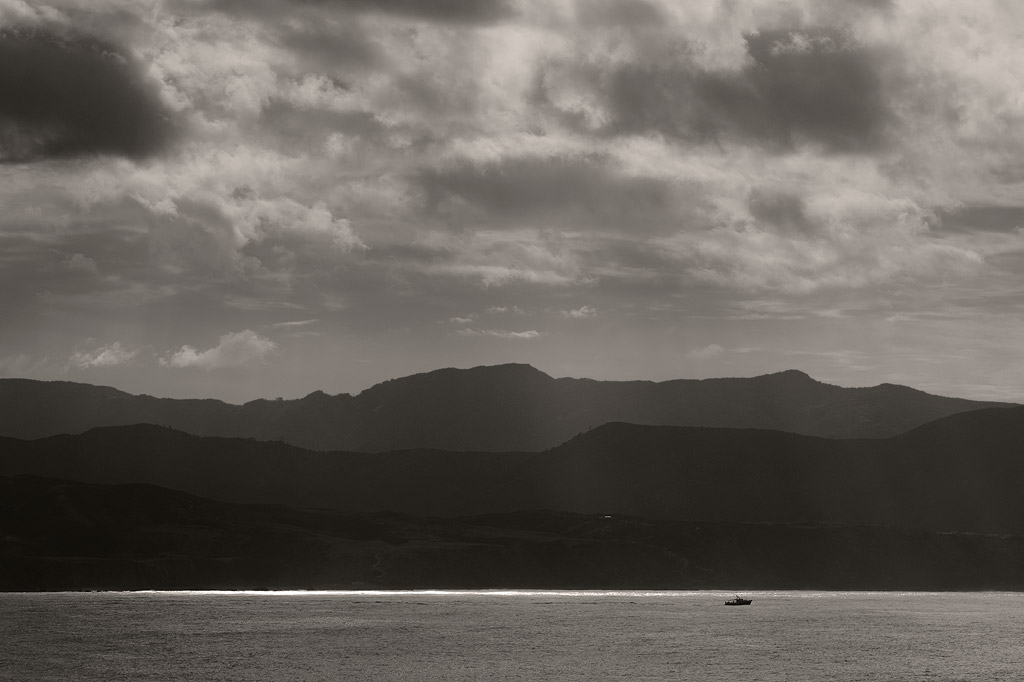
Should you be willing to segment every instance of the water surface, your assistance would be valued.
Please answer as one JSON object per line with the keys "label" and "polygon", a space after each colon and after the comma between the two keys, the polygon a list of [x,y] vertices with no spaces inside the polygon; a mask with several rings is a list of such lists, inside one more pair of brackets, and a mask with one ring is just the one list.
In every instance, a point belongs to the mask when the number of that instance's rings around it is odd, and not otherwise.
{"label": "water surface", "polygon": [[0,594],[0,679],[15,681],[289,682],[352,680],[697,680],[720,681],[923,680],[947,682],[1024,679],[1024,595],[993,593],[905,593],[745,592],[755,600],[750,607],[724,607],[727,592],[417,592],[187,592]]}

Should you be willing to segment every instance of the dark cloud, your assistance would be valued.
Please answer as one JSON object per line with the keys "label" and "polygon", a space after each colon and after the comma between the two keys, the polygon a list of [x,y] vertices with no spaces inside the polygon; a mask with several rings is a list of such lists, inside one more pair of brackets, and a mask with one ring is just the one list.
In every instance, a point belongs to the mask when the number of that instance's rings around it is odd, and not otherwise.
{"label": "dark cloud", "polygon": [[[838,31],[820,29],[764,31],[746,36],[748,63],[737,71],[704,71],[692,63],[629,65],[607,73],[585,69],[575,76],[603,95],[613,118],[601,128],[607,134],[659,133],[690,142],[713,142],[733,137],[776,149],[789,149],[805,142],[817,143],[830,152],[865,152],[882,146],[890,118],[880,73],[880,57]],[[543,78],[539,94],[550,102],[554,101]],[[583,125],[581,113],[568,113],[569,124]]]}
{"label": "dark cloud", "polygon": [[645,0],[632,0],[626,3],[619,0],[578,0],[576,7],[576,13],[578,21],[585,26],[604,26],[627,27],[661,25],[666,20],[660,7]]}
{"label": "dark cloud", "polygon": [[470,24],[489,24],[508,18],[514,14],[508,0],[214,0],[210,5],[218,10],[249,15],[264,16],[300,7],[350,10],[360,12],[372,12],[405,16],[437,22]]}
{"label": "dark cloud", "polygon": [[[880,144],[888,116],[876,56],[867,50],[852,43],[839,32],[824,31],[769,31],[747,36],[748,51],[755,63],[744,70],[742,89],[751,88],[756,94],[756,103],[766,118],[766,132],[789,144],[803,135],[838,151],[855,151]],[[762,132],[748,115],[737,119],[751,131]]]}
{"label": "dark cloud", "polygon": [[894,0],[842,0],[841,4],[847,4],[856,7],[879,12],[892,10],[895,5]]}
{"label": "dark cloud", "polygon": [[813,224],[806,215],[803,202],[799,196],[790,193],[764,190],[755,188],[748,196],[748,208],[753,218],[761,225],[767,226],[780,233],[795,235],[810,233],[813,228]]}
{"label": "dark cloud", "polygon": [[483,210],[489,216],[513,219],[566,215],[581,217],[591,224],[634,228],[655,227],[666,221],[677,227],[685,212],[680,212],[677,199],[687,194],[697,207],[703,205],[694,191],[676,188],[663,179],[619,175],[600,156],[591,155],[584,157],[534,157],[510,158],[479,164],[464,160],[445,168],[421,170],[415,180],[425,193],[430,211],[455,211],[460,204],[468,204]]}
{"label": "dark cloud", "polygon": [[263,111],[258,132],[267,144],[276,137],[282,147],[293,151],[299,149],[322,150],[326,134],[341,133],[366,144],[385,145],[388,128],[371,113],[362,111],[349,111],[341,112],[321,109],[298,108],[287,101],[272,101]]}
{"label": "dark cloud", "polygon": [[1010,232],[1024,227],[1024,206],[1008,206],[975,204],[965,206],[952,210],[939,212],[938,216],[943,230],[975,232],[973,231]]}
{"label": "dark cloud", "polygon": [[443,247],[415,243],[411,242],[388,244],[376,246],[368,253],[367,260],[375,263],[384,264],[410,263],[420,265],[431,265],[441,263],[451,257],[449,250]]}
{"label": "dark cloud", "polygon": [[[895,0],[816,0],[805,8],[807,25],[826,26],[847,26],[869,17],[891,13],[895,6]],[[794,12],[793,18],[799,21],[801,18],[799,14]]]}
{"label": "dark cloud", "polygon": [[357,24],[350,22],[343,23],[339,22],[310,21],[305,23],[299,22],[291,22],[279,27],[278,41],[293,54],[301,56],[303,61],[315,66],[317,70],[326,73],[346,72],[373,67],[381,60],[375,46]]}
{"label": "dark cloud", "polygon": [[458,23],[491,23],[511,16],[512,10],[507,0],[302,0],[319,4],[336,4],[363,10],[404,15],[431,20]]}
{"label": "dark cloud", "polygon": [[376,48],[365,37],[352,31],[341,32],[324,28],[303,30],[287,27],[282,30],[281,43],[295,54],[302,55],[322,72],[331,73],[342,70],[365,69],[375,66],[379,59]]}
{"label": "dark cloud", "polygon": [[40,27],[0,30],[0,161],[16,162],[106,154],[135,159],[150,157],[164,149],[171,140],[174,128],[156,95],[144,81],[129,56],[112,44],[95,37],[51,32]]}

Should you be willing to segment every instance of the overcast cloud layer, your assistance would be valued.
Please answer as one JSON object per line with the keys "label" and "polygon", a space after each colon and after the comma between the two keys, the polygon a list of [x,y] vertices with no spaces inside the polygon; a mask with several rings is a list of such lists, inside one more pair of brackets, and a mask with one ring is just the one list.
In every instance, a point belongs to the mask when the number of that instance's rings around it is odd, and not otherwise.
{"label": "overcast cloud layer", "polygon": [[897,382],[944,394],[1024,401],[1024,22],[1024,10],[1000,0],[905,2],[878,0],[705,1],[641,0],[156,0],[0,0],[0,355],[0,375],[82,381],[159,395],[250,398],[360,390],[380,380],[444,366],[528,362],[553,375],[617,379],[754,375],[793,367],[842,386]]}

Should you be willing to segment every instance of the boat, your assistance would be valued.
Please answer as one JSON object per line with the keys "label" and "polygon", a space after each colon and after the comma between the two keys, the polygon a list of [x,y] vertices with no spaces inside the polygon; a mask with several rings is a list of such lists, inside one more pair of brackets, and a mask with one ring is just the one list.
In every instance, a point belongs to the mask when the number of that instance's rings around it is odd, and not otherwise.
{"label": "boat", "polygon": [[743,606],[750,605],[752,601],[751,599],[743,599],[737,595],[732,599],[725,602],[725,606]]}

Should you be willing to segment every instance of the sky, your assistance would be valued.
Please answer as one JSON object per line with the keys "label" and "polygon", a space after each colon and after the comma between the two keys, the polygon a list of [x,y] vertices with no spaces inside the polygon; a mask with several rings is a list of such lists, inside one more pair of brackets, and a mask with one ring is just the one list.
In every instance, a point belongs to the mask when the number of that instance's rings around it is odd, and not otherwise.
{"label": "sky", "polygon": [[1024,5],[1002,0],[0,0],[0,376],[86,382],[160,396],[244,400],[360,391],[380,381],[442,367],[523,362],[555,376],[655,380],[758,375],[796,367],[825,382],[853,387],[896,382],[943,395],[1024,402]]}

